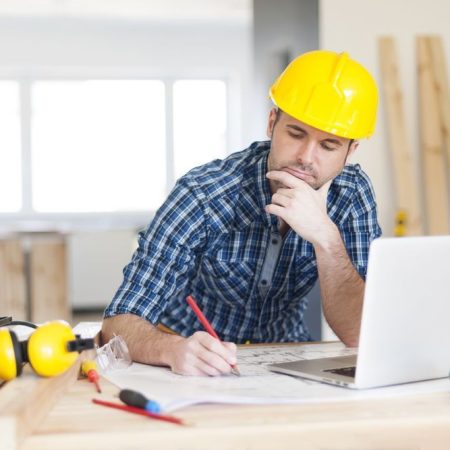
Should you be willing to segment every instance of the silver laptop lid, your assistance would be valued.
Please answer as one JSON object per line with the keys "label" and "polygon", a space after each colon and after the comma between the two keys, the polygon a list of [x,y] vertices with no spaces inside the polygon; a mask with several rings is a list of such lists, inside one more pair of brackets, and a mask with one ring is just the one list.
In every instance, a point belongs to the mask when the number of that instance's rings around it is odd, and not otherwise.
{"label": "silver laptop lid", "polygon": [[360,388],[387,385],[448,376],[450,367],[450,236],[435,236],[431,237],[380,238],[374,241],[370,248],[368,271],[367,275],[355,384]]}

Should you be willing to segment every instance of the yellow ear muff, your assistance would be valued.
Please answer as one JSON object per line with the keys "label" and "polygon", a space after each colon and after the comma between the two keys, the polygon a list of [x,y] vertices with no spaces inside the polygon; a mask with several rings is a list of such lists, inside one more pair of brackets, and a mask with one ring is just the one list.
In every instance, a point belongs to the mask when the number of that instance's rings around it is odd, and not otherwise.
{"label": "yellow ear muff", "polygon": [[23,360],[22,352],[20,344],[15,333],[6,329],[0,329],[0,379],[7,381],[13,379],[20,374]]}
{"label": "yellow ear muff", "polygon": [[48,377],[61,374],[74,364],[78,356],[77,351],[69,351],[68,343],[77,339],[70,326],[64,322],[54,321],[43,325],[33,332],[28,341],[28,360],[37,374]]}

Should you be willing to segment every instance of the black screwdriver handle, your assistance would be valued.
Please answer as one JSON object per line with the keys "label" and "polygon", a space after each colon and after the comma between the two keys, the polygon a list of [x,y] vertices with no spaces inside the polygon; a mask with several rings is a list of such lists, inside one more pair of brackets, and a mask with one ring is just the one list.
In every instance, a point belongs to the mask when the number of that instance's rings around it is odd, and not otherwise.
{"label": "black screwdriver handle", "polygon": [[122,389],[119,394],[119,397],[121,401],[130,406],[137,407],[137,408],[146,409],[147,404],[148,400],[144,395],[136,391],[129,389]]}

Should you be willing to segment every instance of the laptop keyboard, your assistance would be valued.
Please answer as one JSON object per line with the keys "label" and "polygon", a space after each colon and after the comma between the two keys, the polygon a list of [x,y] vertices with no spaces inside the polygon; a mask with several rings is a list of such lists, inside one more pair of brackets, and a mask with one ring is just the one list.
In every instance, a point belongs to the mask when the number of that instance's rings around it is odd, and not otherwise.
{"label": "laptop keyboard", "polygon": [[349,377],[355,377],[356,366],[352,366],[354,367],[347,367],[335,369],[332,369],[324,370],[324,372],[328,372]]}

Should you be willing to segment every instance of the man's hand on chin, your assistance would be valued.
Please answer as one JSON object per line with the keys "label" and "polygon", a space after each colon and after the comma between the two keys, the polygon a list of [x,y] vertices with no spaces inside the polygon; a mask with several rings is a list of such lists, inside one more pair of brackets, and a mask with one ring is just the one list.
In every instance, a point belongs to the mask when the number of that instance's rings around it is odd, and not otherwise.
{"label": "man's hand on chin", "polygon": [[323,184],[319,189],[315,190],[305,181],[296,177],[293,175],[284,171],[269,171],[266,176],[270,180],[286,186],[278,189],[276,193],[272,195],[272,203],[266,206],[265,210],[270,214],[274,214],[284,221],[298,234],[303,238],[314,244],[329,240],[333,238],[336,232],[336,227],[327,214],[327,197],[332,179]]}

